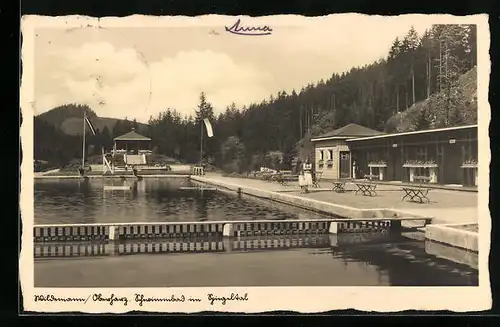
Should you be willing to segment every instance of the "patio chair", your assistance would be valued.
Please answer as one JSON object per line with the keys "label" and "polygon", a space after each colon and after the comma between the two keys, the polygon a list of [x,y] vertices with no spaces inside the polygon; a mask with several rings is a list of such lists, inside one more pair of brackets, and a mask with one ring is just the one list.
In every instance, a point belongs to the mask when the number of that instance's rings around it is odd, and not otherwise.
{"label": "patio chair", "polygon": [[319,183],[321,179],[322,175],[322,172],[315,172],[313,175],[313,187],[318,188],[320,188],[320,184]]}

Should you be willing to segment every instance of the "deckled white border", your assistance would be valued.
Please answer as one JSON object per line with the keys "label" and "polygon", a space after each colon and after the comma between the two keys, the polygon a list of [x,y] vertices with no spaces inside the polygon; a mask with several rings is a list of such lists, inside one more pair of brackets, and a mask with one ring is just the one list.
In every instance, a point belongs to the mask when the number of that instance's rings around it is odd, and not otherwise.
{"label": "deckled white border", "polygon": [[[194,26],[228,26],[234,24],[234,17],[213,15],[194,17],[152,17],[136,15],[122,18],[106,18],[98,19],[81,16],[49,17],[35,16],[23,16],[21,24],[23,40],[22,49],[23,71],[21,93],[21,104],[23,120],[21,128],[21,137],[23,154],[20,204],[23,224],[20,264],[20,275],[25,311],[52,312],[77,311],[93,313],[121,313],[133,310],[161,312],[187,312],[212,311],[256,313],[277,310],[291,310],[304,313],[322,312],[337,309],[353,308],[365,311],[391,312],[411,309],[424,310],[450,310],[460,312],[485,310],[492,307],[488,265],[491,223],[488,206],[490,157],[488,128],[490,120],[490,107],[488,101],[490,66],[489,48],[490,44],[490,35],[487,15],[459,16],[445,15],[407,15],[395,17],[369,16],[358,14],[337,14],[335,19],[348,21],[401,19],[416,20],[426,19],[435,23],[464,24],[477,24],[478,82],[478,97],[479,174],[479,287],[245,287],[187,288],[104,288],[96,289],[74,288],[34,288],[33,241],[34,192],[33,181],[33,116],[35,104],[34,99],[34,65],[33,61],[35,28],[44,27],[69,28],[88,25],[105,27],[156,26],[160,27],[171,26],[185,27]],[[112,306],[90,300],[85,304],[53,302],[34,302],[34,295],[50,293],[60,297],[77,296],[86,298],[93,293],[114,294],[118,296],[127,296],[131,301],[135,292],[140,292],[148,296],[165,297],[171,294],[202,297],[202,303],[148,303],[141,307],[132,301],[125,307],[118,302]],[[290,15],[280,15],[254,18],[245,17],[245,22],[252,25],[291,26],[300,26],[305,23],[320,21],[331,17],[306,17]],[[207,292],[223,295],[248,293],[249,300],[245,302],[230,301],[223,305],[210,305],[206,300]]]}

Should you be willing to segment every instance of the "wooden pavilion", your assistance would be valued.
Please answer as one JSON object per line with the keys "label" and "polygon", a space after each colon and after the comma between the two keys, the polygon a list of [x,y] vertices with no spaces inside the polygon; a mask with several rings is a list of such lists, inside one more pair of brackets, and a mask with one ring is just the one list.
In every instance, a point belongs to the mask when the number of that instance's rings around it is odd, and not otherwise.
{"label": "wooden pavilion", "polygon": [[104,172],[109,171],[114,174],[115,170],[118,168],[119,170],[123,169],[128,170],[129,167],[141,166],[142,165],[147,165],[147,160],[146,155],[152,151],[150,150],[151,144],[151,139],[136,132],[134,128],[130,132],[114,138],[113,150],[112,150],[111,154],[103,154],[103,161],[105,168]]}

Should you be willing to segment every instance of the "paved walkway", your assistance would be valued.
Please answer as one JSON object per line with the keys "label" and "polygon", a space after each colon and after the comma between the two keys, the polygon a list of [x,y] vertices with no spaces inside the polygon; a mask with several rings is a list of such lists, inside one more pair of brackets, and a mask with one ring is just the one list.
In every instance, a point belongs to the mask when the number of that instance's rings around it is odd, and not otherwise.
{"label": "paved walkway", "polygon": [[401,201],[404,193],[400,186],[384,185],[377,185],[377,191],[378,195],[373,197],[360,195],[355,195],[356,186],[350,182],[346,184],[346,193],[338,193],[331,191],[331,182],[326,181],[320,182],[320,189],[312,188],[308,194],[300,194],[300,189],[297,182],[291,182],[286,186],[282,186],[276,182],[266,181],[256,179],[233,177],[224,177],[218,174],[212,173],[208,173],[205,177],[215,182],[218,180],[229,183],[249,187],[278,192],[284,192],[321,201],[328,202],[361,209],[373,209],[386,208],[399,210],[419,215],[435,217],[434,223],[455,223],[478,222],[478,193],[472,192],[466,192],[435,189],[430,190],[428,196],[431,202],[428,204],[423,204],[406,201]]}

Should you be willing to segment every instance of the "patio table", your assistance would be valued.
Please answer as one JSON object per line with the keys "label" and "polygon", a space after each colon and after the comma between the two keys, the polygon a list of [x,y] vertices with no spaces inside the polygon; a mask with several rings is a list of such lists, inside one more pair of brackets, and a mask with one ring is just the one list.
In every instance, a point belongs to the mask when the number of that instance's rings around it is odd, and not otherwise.
{"label": "patio table", "polygon": [[358,187],[355,193],[356,196],[358,193],[362,193],[365,196],[372,196],[377,195],[376,190],[376,184],[372,183],[361,182],[357,182],[354,184]]}

